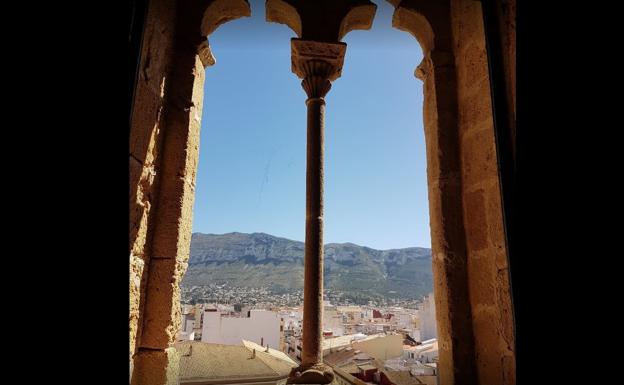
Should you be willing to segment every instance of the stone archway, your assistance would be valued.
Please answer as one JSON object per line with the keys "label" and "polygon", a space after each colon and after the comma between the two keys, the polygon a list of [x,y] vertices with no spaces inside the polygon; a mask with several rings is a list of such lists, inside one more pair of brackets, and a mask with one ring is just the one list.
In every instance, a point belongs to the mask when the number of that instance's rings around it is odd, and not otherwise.
{"label": "stone archway", "polygon": [[[515,347],[508,267],[506,256],[484,37],[480,3],[473,0],[389,0],[395,6],[394,25],[413,34],[422,46],[425,57],[415,74],[426,83],[424,113],[433,255],[434,281],[440,348],[440,384],[515,384]],[[224,22],[251,14],[246,0],[152,0],[148,7],[130,135],[130,311],[129,315],[131,383],[152,385],[177,383],[178,368],[176,351],[172,347],[179,322],[179,283],[185,271],[189,252],[205,66],[215,64],[206,37]],[[311,21],[292,16],[294,0],[268,0],[273,6],[273,20],[287,24],[301,36]],[[327,42],[328,34],[341,36],[365,22],[369,11],[363,8],[358,12],[343,14],[331,31],[321,31],[309,38]]]}

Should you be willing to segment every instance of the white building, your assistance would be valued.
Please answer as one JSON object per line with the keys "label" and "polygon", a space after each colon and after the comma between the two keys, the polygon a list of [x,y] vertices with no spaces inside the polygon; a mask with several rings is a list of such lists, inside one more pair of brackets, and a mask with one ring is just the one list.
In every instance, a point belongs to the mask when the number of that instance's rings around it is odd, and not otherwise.
{"label": "white building", "polygon": [[193,333],[195,328],[194,329],[195,321],[193,320],[186,320],[186,326],[184,330],[186,332],[190,334]]}
{"label": "white building", "polygon": [[343,321],[347,323],[354,323],[361,322],[363,318],[363,314],[361,306],[337,306],[337,311],[343,315]]}
{"label": "white building", "polygon": [[303,316],[301,310],[297,309],[290,309],[288,310],[280,310],[278,313],[279,316],[283,321],[284,330],[293,330],[297,334],[301,332],[301,327]]}
{"label": "white building", "polygon": [[178,332],[177,339],[178,342],[183,341],[194,341],[195,335],[195,334],[192,330],[190,333],[185,331],[180,331],[182,332]]}
{"label": "white building", "polygon": [[437,367],[432,365],[436,365],[435,363],[426,365],[419,362],[417,362],[410,366],[410,373],[414,376],[434,376],[437,374],[436,371]]}
{"label": "white building", "polygon": [[177,335],[177,341],[193,341],[195,336],[194,330],[195,320],[195,315],[193,307],[189,305],[183,305],[181,319],[180,328]]}
{"label": "white building", "polygon": [[438,357],[438,344],[437,340],[433,339],[434,340],[424,341],[425,343],[419,346],[419,349],[417,349],[417,359],[422,363],[430,363],[435,362]]}
{"label": "white building", "polygon": [[410,337],[411,337],[416,341],[422,341],[420,330],[421,329],[414,329],[409,332]]}
{"label": "white building", "polygon": [[227,316],[218,311],[208,311],[204,312],[201,342],[211,343],[231,345],[241,345],[243,339],[279,349],[283,328],[280,318],[277,312],[262,310],[250,310],[247,316],[239,317],[231,316]]}
{"label": "white building", "polygon": [[430,293],[428,296],[424,297],[423,302],[419,306],[418,312],[420,320],[420,336],[421,340],[426,340],[430,339],[437,338],[436,314],[434,298],[433,293]]}
{"label": "white building", "polygon": [[373,319],[373,310],[375,310],[371,307],[366,307],[362,309],[362,318],[367,321],[369,321]]}
{"label": "white building", "polygon": [[409,330],[414,329],[416,319],[418,318],[418,310],[397,309],[392,312],[393,316],[394,314],[393,320],[396,324],[398,328],[403,329],[407,329]]}
{"label": "white building", "polygon": [[335,306],[327,306],[327,304],[324,308],[323,317],[323,333],[330,333],[331,336],[335,337],[344,335],[343,318],[342,314],[338,312]]}
{"label": "white building", "polygon": [[193,313],[185,313],[187,314],[182,314],[181,317],[180,332],[185,332],[189,333],[193,332],[195,324],[195,314]]}
{"label": "white building", "polygon": [[407,361],[407,362],[418,361],[422,363],[430,363],[435,362],[438,357],[438,343],[436,339],[433,339],[425,341],[420,345],[414,346],[403,345],[403,359]]}

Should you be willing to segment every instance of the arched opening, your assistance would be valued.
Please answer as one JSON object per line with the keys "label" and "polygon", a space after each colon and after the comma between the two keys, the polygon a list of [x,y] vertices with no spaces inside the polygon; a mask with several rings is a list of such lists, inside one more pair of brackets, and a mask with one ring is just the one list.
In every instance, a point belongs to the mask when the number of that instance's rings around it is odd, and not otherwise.
{"label": "arched opening", "polygon": [[[479,3],[460,0],[441,2],[404,1],[390,2],[398,8],[396,15],[414,13],[419,16],[411,30],[425,49],[425,59],[417,73],[425,82],[425,121],[432,239],[442,377],[440,383],[449,384],[464,382],[515,384],[514,344],[507,265],[502,227],[495,149],[491,127],[492,113],[487,91],[488,80]],[[130,293],[131,365],[135,365],[136,383],[148,383],[145,378],[159,378],[155,383],[163,383],[175,377],[177,365],[170,343],[179,326],[179,283],[186,268],[197,164],[197,144],[201,101],[200,68],[212,62],[205,42],[198,40],[192,26],[202,23],[180,23],[175,17],[188,21],[198,13],[186,13],[182,5],[173,13],[168,11],[178,6],[174,0],[154,1],[147,15],[146,32],[149,37],[143,51],[131,132],[130,177],[131,191],[130,266],[131,272]],[[427,54],[427,31],[434,31],[434,48]],[[194,6],[230,3],[200,0],[186,3]],[[225,9],[218,9],[216,22],[224,21]],[[422,20],[427,21],[430,29],[423,27]],[[178,26],[167,31],[167,25]],[[305,19],[301,31],[305,34]]]}
{"label": "arched opening", "polygon": [[[277,248],[272,238],[259,232],[303,242],[305,152],[304,93],[296,76],[291,73],[289,40],[294,34],[282,25],[264,23],[264,3],[251,1],[252,17],[226,24],[210,36],[210,47],[219,64],[207,68],[203,104],[203,114],[189,265],[181,284],[182,293],[183,311],[182,330],[185,324],[193,325],[195,339],[208,343],[237,344],[239,337],[289,352],[287,347],[255,334],[254,325],[237,334],[227,332],[230,313],[238,313],[244,319],[248,308],[263,305],[259,295],[276,300],[279,294],[303,293],[303,264],[301,259],[287,272],[281,263],[258,261],[260,254],[237,255],[244,260],[226,261],[215,255],[222,252],[209,244],[239,242],[258,249],[264,241]],[[427,334],[413,324],[418,302],[432,291],[429,233],[421,84],[414,76],[414,64],[423,59],[418,46],[410,37],[391,28],[393,7],[378,1],[377,22],[383,25],[370,31],[354,32],[347,36],[349,47],[343,73],[328,96],[326,179],[326,276],[327,314],[343,316],[336,306],[371,305],[369,317],[373,321],[365,330],[352,325],[345,331],[342,324],[327,325],[330,317],[324,316],[325,329],[336,335],[395,331],[399,322],[417,342],[435,337],[435,319],[430,319]],[[348,266],[342,259],[351,250],[348,242],[361,251],[372,247],[386,262],[359,260]],[[373,307],[383,310],[384,316],[399,312],[407,319],[382,325],[372,314]],[[207,322],[203,307],[195,305],[209,304],[223,315],[218,322]],[[389,353],[387,348],[382,360],[402,356],[402,339],[395,339]],[[298,286],[290,286],[294,270],[298,275]],[[296,360],[297,343],[290,348]],[[252,295],[246,288],[262,291]]]}
{"label": "arched opening", "polygon": [[[237,345],[243,348],[254,346],[258,349],[268,349],[271,354],[285,350],[284,334],[288,321],[286,316],[278,311],[277,306],[300,306],[303,293],[303,268],[300,242],[303,236],[305,186],[302,182],[305,168],[305,128],[300,117],[305,115],[305,105],[298,100],[301,92],[297,79],[290,73],[290,33],[287,28],[265,22],[263,1],[250,1],[252,16],[225,25],[210,37],[211,47],[218,64],[207,69],[204,91],[204,115],[202,126],[189,265],[181,285],[182,310],[194,321],[195,341],[200,341],[207,350],[216,345]],[[236,369],[224,365],[220,374],[235,377]],[[285,366],[294,362],[286,360]]]}

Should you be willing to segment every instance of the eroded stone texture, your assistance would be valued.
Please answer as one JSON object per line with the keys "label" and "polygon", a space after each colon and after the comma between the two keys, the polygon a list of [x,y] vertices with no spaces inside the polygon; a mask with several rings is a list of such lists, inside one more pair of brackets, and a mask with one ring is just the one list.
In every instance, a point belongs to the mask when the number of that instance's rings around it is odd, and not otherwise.
{"label": "eroded stone texture", "polygon": [[[424,117],[427,159],[434,281],[440,352],[440,384],[515,384],[515,364],[512,311],[498,178],[487,62],[480,2],[468,0],[430,1],[414,0],[392,0],[395,10],[392,26],[410,33],[420,42],[425,57],[414,74],[425,83]],[[506,39],[507,48],[512,44]]]}
{"label": "eroded stone texture", "polygon": [[157,384],[170,385],[179,385],[179,362],[180,360],[179,353],[175,348],[171,347],[163,350],[140,350],[136,355],[134,363],[135,369],[133,370],[131,383],[134,385],[153,385]]}
{"label": "eroded stone texture", "polygon": [[182,256],[178,259],[168,259],[152,258],[150,265],[150,271],[148,281],[149,293],[147,297],[143,323],[143,332],[140,343],[140,348],[159,349],[165,349],[175,342],[176,333],[179,329],[180,315],[179,303],[180,299],[180,283],[187,268],[186,257]]}
{"label": "eroded stone texture", "polygon": [[130,304],[129,314],[130,346],[129,348],[130,356],[131,361],[135,350],[138,332],[139,320],[141,312],[141,303],[140,303],[142,283],[144,276],[145,263],[143,259],[131,254],[130,257],[130,280],[129,284]]}
{"label": "eroded stone texture", "polygon": [[141,56],[136,87],[129,141],[130,186],[129,204],[130,304],[129,318],[130,340],[130,357],[134,356],[141,331],[140,321],[144,306],[146,273],[149,262],[148,243],[149,220],[155,197],[154,184],[157,171],[156,162],[158,158],[162,141],[161,135],[163,123],[164,87],[170,65],[170,53],[174,36],[175,11],[176,1],[172,0],[151,1],[147,10]]}
{"label": "eroded stone texture", "polygon": [[[167,94],[164,115],[164,141],[158,162],[159,170],[157,202],[150,224],[152,232],[151,237],[148,277],[144,301],[145,307],[141,318],[140,355],[146,349],[157,351],[164,351],[174,343],[179,324],[180,282],[185,271],[189,253],[195,180],[198,156],[204,68],[198,51],[194,52],[182,43],[178,42],[175,48],[169,82],[166,88]],[[175,375],[169,371],[177,371],[177,363],[168,363],[166,372],[160,372],[160,382],[156,382],[156,374],[144,368],[144,365],[153,366],[152,358],[161,361],[171,356],[154,353],[134,362],[135,371],[140,375],[134,377],[136,384],[158,384],[169,383]],[[140,377],[149,372],[150,380]]]}
{"label": "eroded stone texture", "polygon": [[469,305],[466,240],[463,228],[464,222],[461,197],[462,191],[460,145],[458,126],[456,69],[451,35],[450,14],[450,4],[446,2],[401,1],[397,3],[392,26],[411,33],[423,47],[424,58],[414,74],[424,82],[424,109],[423,113],[427,154],[427,167],[432,244],[434,287],[440,356],[438,365],[440,384],[474,384],[476,379],[473,344],[471,310]]}
{"label": "eroded stone texture", "polygon": [[249,3],[244,0],[190,0],[182,2],[175,0],[153,0],[149,2],[130,135],[130,360],[132,384],[158,385],[178,383],[178,368],[177,357],[171,348],[179,327],[180,282],[187,267],[190,243],[195,180],[198,159],[199,135],[203,97],[204,67],[215,63],[205,36],[227,20],[250,15]]}
{"label": "eroded stone texture", "polygon": [[515,384],[515,344],[513,336],[513,320],[504,233],[492,112],[487,58],[481,6],[480,2],[465,0],[451,0],[454,49],[456,53],[459,124],[461,139],[463,210],[465,219],[464,225],[467,239],[469,288],[474,338],[475,359],[479,384]]}

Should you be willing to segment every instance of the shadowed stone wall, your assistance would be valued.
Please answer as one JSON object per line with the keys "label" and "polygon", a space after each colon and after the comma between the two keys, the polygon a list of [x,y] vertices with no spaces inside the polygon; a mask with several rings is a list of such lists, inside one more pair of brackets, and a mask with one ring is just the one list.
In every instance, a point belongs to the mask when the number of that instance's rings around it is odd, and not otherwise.
{"label": "shadowed stone wall", "polygon": [[165,87],[170,65],[175,26],[175,0],[151,1],[148,6],[135,94],[135,100],[129,140],[130,199],[129,206],[130,221],[129,225],[130,273],[130,309],[129,318],[130,340],[130,357],[131,363],[142,331],[139,323],[145,307],[144,298],[150,258],[148,239],[150,232],[150,215],[156,201],[155,180],[158,173],[158,162],[162,148],[162,136],[164,124]]}
{"label": "shadowed stone wall", "polygon": [[[424,81],[424,122],[426,142],[434,281],[440,352],[440,384],[515,384],[515,348],[513,319],[494,132],[487,56],[481,2],[473,0],[392,0],[396,9],[392,25],[413,34],[423,48],[424,58],[415,75]],[[510,111],[515,111],[515,2],[506,0],[499,4],[506,82],[510,84],[508,102],[514,104]]]}
{"label": "shadowed stone wall", "polygon": [[[512,308],[499,183],[495,143],[487,57],[482,16],[481,3],[473,0],[455,0],[450,3],[457,76],[458,111],[462,173],[462,188],[464,219],[467,245],[468,278],[476,366],[479,384],[515,384],[515,361]],[[507,74],[515,70],[515,65]]]}

